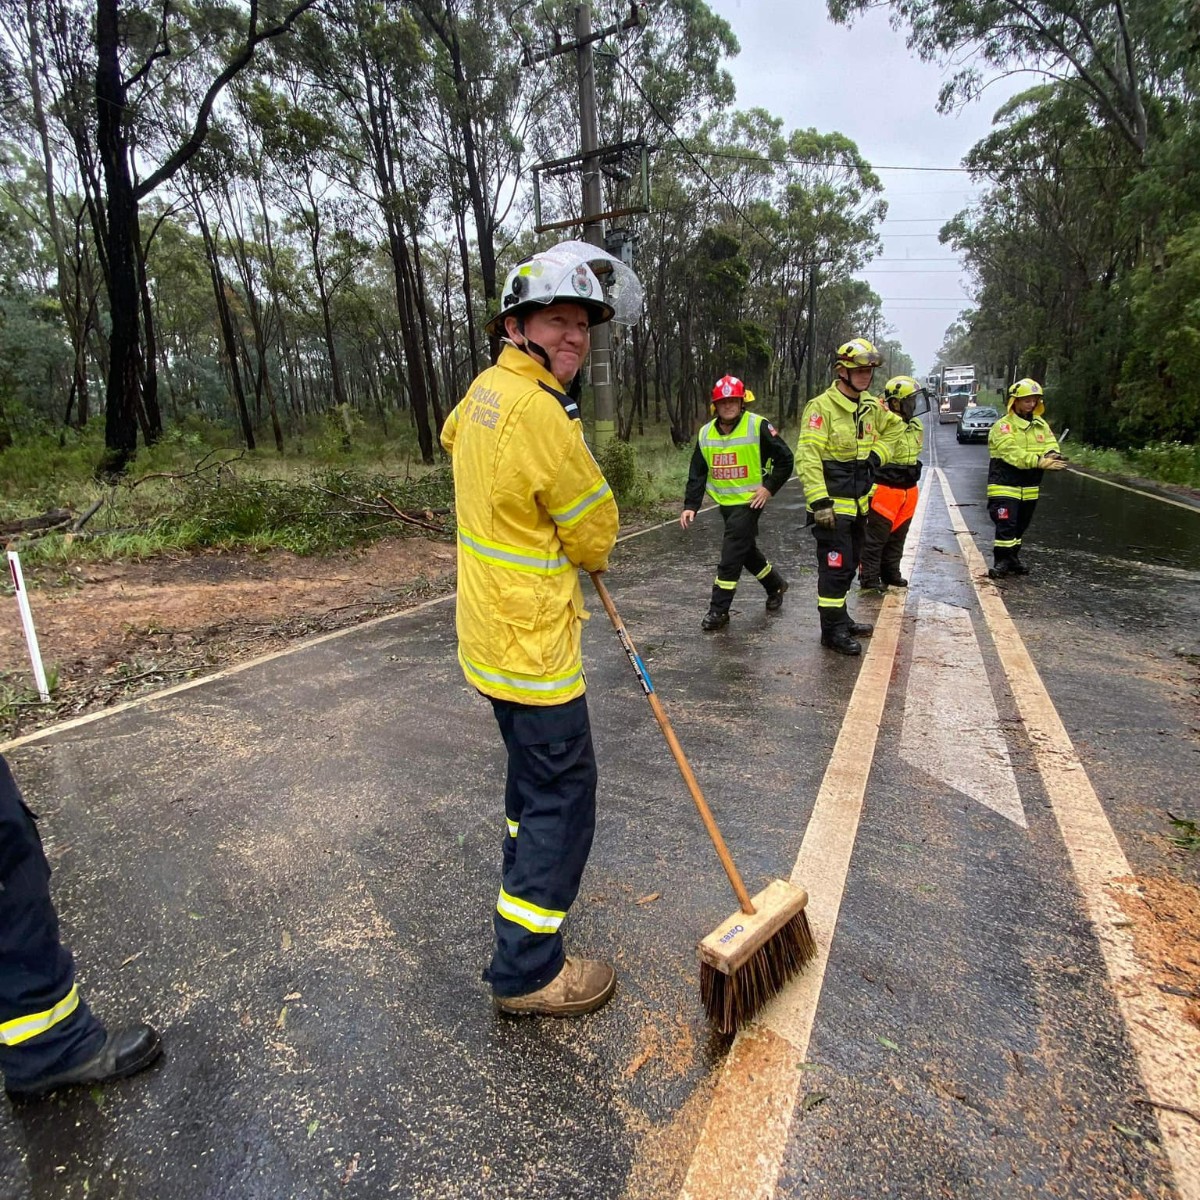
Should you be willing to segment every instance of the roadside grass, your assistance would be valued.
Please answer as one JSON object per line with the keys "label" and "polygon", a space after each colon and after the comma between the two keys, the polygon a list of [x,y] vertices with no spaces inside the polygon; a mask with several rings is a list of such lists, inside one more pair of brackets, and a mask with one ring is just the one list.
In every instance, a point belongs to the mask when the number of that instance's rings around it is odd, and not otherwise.
{"label": "roadside grass", "polygon": [[[82,434],[73,430],[33,437],[0,453],[0,524],[62,508],[78,515],[99,501],[100,507],[81,532],[9,534],[25,563],[64,564],[83,559],[138,560],[169,552],[280,548],[304,555],[368,541],[402,527],[435,535],[452,533],[453,486],[448,464],[425,466],[420,460],[414,427],[408,422],[373,423],[352,417],[349,447],[340,417],[315,418],[307,432],[288,441],[288,453],[280,457],[273,448],[248,452],[238,446],[231,431],[192,420],[171,428],[157,446],[141,450],[126,478],[112,486],[92,474],[103,453],[103,432],[97,421]],[[679,511],[693,449],[673,446],[666,424],[649,427],[629,443],[612,442],[596,455],[621,506],[623,524],[660,520]],[[1076,463],[1102,472],[1200,488],[1200,447],[1159,442],[1127,453],[1070,443],[1068,453]],[[387,501],[416,521],[398,518]]]}
{"label": "roadside grass", "polygon": [[1063,451],[1077,464],[1104,473],[1196,488],[1200,488],[1200,444],[1194,445],[1176,442],[1151,443],[1141,448],[1124,451],[1069,442]]}

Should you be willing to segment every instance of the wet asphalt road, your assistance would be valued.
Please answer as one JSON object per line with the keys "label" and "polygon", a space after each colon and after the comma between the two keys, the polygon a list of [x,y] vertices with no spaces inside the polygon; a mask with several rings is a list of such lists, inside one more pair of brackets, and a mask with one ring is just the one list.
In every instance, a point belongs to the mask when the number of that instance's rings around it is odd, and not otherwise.
{"label": "wet asphalt road", "polygon": [[[572,948],[613,956],[621,973],[617,1000],[581,1022],[510,1022],[493,1016],[479,973],[487,958],[501,838],[503,756],[488,705],[466,687],[453,660],[453,603],[440,603],[17,749],[9,757],[47,836],[57,902],[89,999],[104,1018],[150,1018],[164,1029],[167,1059],[144,1078],[0,1113],[0,1198],[653,1197],[676,1195],[725,1043],[708,1032],[698,1005],[693,944],[735,906],[678,774],[598,603],[584,643],[602,787],[596,845],[567,934]],[[1062,846],[937,491],[931,498],[889,700],[777,1196],[1174,1196],[1169,1170]],[[1163,845],[1167,810],[1197,819],[1200,516],[1065,473],[1050,477],[1024,553],[1036,573],[1003,593],[1136,872],[1198,874]],[[765,615],[756,583],[744,581],[727,631],[698,631],[716,561],[719,522],[708,514],[687,534],[668,526],[622,544],[608,582],[751,890],[790,872],[859,667],[816,645],[815,569],[794,481],[768,509],[761,543],[794,582],[781,615]],[[971,611],[1029,826],[1022,828],[899,758],[913,623],[922,596]],[[958,447],[948,425],[936,431],[936,455],[981,549],[991,548],[983,494],[986,447]]]}

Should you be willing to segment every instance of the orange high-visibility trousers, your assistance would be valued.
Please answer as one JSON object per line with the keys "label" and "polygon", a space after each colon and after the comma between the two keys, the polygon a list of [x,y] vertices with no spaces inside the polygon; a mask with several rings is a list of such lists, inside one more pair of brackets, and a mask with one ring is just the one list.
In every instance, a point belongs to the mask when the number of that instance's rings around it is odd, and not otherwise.
{"label": "orange high-visibility trousers", "polygon": [[913,518],[918,499],[918,487],[914,486],[906,488],[896,487],[881,483],[877,485],[870,502],[871,509],[889,520],[893,532]]}

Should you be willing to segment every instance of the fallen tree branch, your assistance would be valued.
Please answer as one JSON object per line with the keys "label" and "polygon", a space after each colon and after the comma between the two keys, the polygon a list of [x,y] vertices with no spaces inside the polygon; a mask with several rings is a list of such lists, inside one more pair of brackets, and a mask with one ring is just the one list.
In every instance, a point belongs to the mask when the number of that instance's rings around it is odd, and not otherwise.
{"label": "fallen tree branch", "polygon": [[418,519],[405,513],[386,497],[380,494],[377,498],[389,507],[396,517],[405,522],[432,532],[443,534],[447,531],[443,528]]}

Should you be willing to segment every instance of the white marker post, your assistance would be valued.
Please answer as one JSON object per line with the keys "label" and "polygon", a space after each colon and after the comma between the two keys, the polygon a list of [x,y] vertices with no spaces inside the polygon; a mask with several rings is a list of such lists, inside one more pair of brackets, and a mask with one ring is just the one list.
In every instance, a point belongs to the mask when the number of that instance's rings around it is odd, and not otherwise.
{"label": "white marker post", "polygon": [[45,703],[51,699],[44,670],[18,554],[10,550],[7,555],[24,632],[27,643],[40,700]]}

